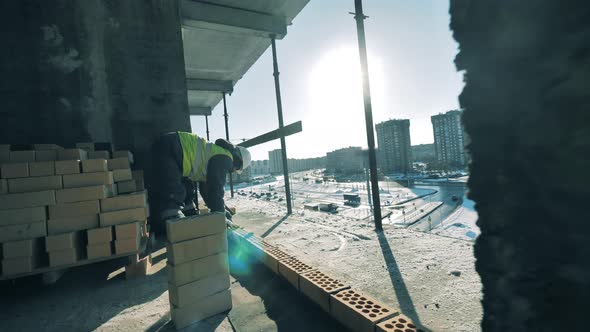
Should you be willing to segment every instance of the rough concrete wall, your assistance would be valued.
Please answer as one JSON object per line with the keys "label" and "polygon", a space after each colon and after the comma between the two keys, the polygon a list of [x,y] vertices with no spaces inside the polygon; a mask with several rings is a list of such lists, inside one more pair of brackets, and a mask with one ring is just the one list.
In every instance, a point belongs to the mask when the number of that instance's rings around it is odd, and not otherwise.
{"label": "rough concrete wall", "polygon": [[177,130],[190,130],[185,81],[182,39],[177,0],[83,0],[52,0],[48,1],[22,0],[18,1],[1,1],[0,6],[1,35],[7,51],[0,52],[0,117],[1,121],[0,142],[13,143],[57,143],[68,146],[79,141],[112,141],[117,148],[133,148],[141,164],[153,139],[160,133]]}
{"label": "rough concrete wall", "polygon": [[581,1],[532,0],[528,1],[485,1],[451,0],[451,27],[460,46],[456,61],[457,68],[465,71],[466,85],[460,97],[461,106],[465,109],[463,120],[471,140],[469,147],[472,157],[469,195],[476,203],[481,231],[475,247],[476,267],[482,279],[484,289],[482,326],[484,331],[580,331],[588,329],[587,314],[590,291],[590,211],[587,207],[590,188],[590,3]]}

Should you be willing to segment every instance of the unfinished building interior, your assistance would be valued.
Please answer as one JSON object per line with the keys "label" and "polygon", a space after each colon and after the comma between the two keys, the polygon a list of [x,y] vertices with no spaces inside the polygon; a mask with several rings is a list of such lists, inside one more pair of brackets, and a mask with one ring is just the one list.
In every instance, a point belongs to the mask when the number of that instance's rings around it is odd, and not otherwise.
{"label": "unfinished building interior", "polygon": [[[427,330],[542,331],[587,331],[586,310],[590,292],[590,213],[584,204],[590,196],[590,90],[590,4],[580,1],[494,1],[450,0],[451,30],[460,47],[455,63],[465,76],[465,88],[459,97],[469,141],[470,165],[469,195],[476,203],[481,233],[474,247],[446,239],[394,230],[369,231],[353,241],[372,241],[371,252],[342,252],[340,256],[331,256],[330,249],[313,251],[307,256],[319,270],[330,272],[399,311]],[[111,142],[117,149],[135,151],[135,166],[145,170],[148,191],[152,177],[149,148],[156,137],[170,131],[191,131],[190,116],[201,116],[203,121],[275,40],[280,50],[280,42],[309,0],[204,1],[182,0],[49,0],[0,1],[0,21],[3,49],[0,53],[0,144],[12,144],[12,150],[48,143],[71,147],[78,142]],[[128,282],[99,277],[110,274],[114,265],[88,266],[48,291],[20,280],[1,284],[0,307],[11,308],[11,297],[26,293],[12,308],[0,312],[0,330],[32,330],[45,327],[49,330],[167,330],[166,278],[158,275]],[[248,280],[232,274],[243,295],[230,321],[223,317],[202,330],[243,331],[237,324],[276,321],[276,325],[258,325],[270,330],[339,330],[342,326],[305,300],[294,300],[289,308],[305,318],[300,320],[280,309],[286,297],[297,297],[296,292],[282,290],[272,297],[268,292],[282,287],[267,272],[253,267]],[[438,293],[437,280],[404,280],[405,272],[419,263],[393,255],[456,245],[464,254],[474,256],[476,273],[462,275],[476,286],[480,277],[483,295],[479,309],[479,289],[461,295],[439,312],[439,301],[419,307],[413,302],[435,292],[444,303],[444,293]],[[254,213],[236,219],[246,230],[277,243],[294,232],[270,233],[296,219],[282,211],[264,216]],[[139,318],[129,318],[129,308],[141,308],[151,302],[150,312]],[[75,298],[88,302],[96,301],[100,310],[88,312]],[[481,318],[461,325],[461,309]],[[88,278],[111,297],[98,299],[102,291],[73,277]],[[330,232],[339,225],[321,222],[316,231]],[[473,310],[461,307],[461,296],[476,302]],[[437,262],[454,259],[449,252],[436,258]],[[265,91],[261,98],[275,98],[275,91]],[[363,258],[377,255],[375,267]],[[46,325],[53,315],[64,320]],[[166,268],[162,256],[153,265]],[[256,302],[248,297],[253,294],[264,299]],[[58,311],[59,300],[69,305]],[[444,278],[457,282],[443,270]],[[270,282],[261,285],[256,276]],[[93,318],[81,323],[86,314]]]}

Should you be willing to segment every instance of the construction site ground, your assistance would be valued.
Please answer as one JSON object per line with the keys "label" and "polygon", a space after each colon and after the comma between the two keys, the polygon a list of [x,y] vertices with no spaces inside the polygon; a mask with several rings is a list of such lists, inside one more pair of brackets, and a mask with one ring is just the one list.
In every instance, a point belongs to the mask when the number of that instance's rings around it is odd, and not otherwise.
{"label": "construction site ground", "polygon": [[[322,271],[377,299],[387,305],[400,310],[409,317],[433,331],[479,331],[482,312],[480,303],[481,285],[479,277],[475,271],[472,242],[387,226],[383,233],[376,233],[369,223],[319,212],[296,209],[293,215],[287,216],[285,207],[277,203],[260,201],[242,197],[228,199],[228,204],[236,206],[239,212],[234,218],[237,224]],[[174,326],[170,321],[167,285],[165,248],[153,253],[153,265],[148,276],[125,281],[124,262],[115,260],[71,269],[53,285],[42,285],[39,275],[0,283],[0,331],[174,331]],[[342,327],[314,304],[299,294],[286,282],[261,265],[253,265],[239,273],[232,270],[232,285],[233,309],[226,315],[218,315],[185,330],[189,331],[342,331]]]}

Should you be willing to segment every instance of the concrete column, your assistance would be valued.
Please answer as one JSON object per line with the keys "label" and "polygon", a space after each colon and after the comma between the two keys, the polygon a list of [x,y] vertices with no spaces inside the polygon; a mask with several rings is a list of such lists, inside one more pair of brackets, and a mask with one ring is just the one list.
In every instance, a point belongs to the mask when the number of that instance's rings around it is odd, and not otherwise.
{"label": "concrete column", "polygon": [[484,315],[482,325],[484,331],[580,331],[588,329],[587,312],[590,288],[590,211],[587,206],[590,193],[590,122],[588,106],[590,101],[590,54],[588,50],[590,5],[586,2],[563,3],[549,0],[479,2],[462,0],[451,0],[451,27],[461,49],[455,60],[458,70],[466,70],[466,85],[460,97],[461,106],[465,109],[463,120],[471,141],[468,145],[472,159],[470,166],[469,197],[475,201],[481,233],[475,245],[476,267],[482,278]]}

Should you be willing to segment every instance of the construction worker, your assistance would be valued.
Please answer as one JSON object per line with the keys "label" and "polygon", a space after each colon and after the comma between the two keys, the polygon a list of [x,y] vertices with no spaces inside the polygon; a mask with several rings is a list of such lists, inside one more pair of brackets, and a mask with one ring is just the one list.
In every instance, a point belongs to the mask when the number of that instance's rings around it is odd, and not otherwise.
{"label": "construction worker", "polygon": [[162,136],[152,145],[153,157],[155,193],[161,221],[174,218],[182,218],[186,215],[196,214],[197,207],[194,201],[196,196],[194,183],[199,183],[199,191],[209,209],[213,212],[225,213],[224,190],[227,174],[235,171],[239,173],[251,164],[251,154],[246,148],[238,147],[223,139],[216,140],[214,144],[194,134],[185,132],[172,132]]}

